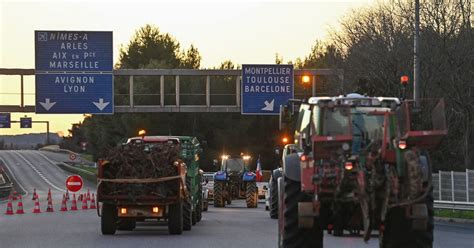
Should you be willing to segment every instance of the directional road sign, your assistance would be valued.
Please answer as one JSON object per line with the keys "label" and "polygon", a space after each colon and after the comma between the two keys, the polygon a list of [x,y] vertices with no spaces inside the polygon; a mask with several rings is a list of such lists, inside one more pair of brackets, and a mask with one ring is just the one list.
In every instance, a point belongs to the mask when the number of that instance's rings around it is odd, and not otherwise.
{"label": "directional road sign", "polygon": [[35,31],[35,53],[36,103],[36,113],[78,113],[113,114],[113,55],[112,32],[70,31]]}
{"label": "directional road sign", "polygon": [[83,180],[81,176],[77,175],[70,175],[66,180],[66,187],[69,191],[74,192],[80,191],[83,185]]}
{"label": "directional road sign", "polygon": [[20,128],[32,128],[32,118],[28,117],[22,117],[24,118],[20,118]]}
{"label": "directional road sign", "polygon": [[11,114],[9,113],[0,113],[0,128],[10,128],[11,126]]}
{"label": "directional road sign", "polygon": [[279,115],[279,106],[287,103],[289,99],[293,98],[294,94],[294,88],[293,65],[242,65],[242,86],[241,90],[242,94],[242,100],[241,113],[249,115]]}

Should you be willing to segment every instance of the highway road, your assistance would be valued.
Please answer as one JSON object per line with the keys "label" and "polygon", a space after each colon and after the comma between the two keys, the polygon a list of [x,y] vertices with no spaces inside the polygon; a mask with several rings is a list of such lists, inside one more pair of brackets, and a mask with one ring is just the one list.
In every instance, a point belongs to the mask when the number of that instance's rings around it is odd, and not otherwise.
{"label": "highway road", "polygon": [[[222,208],[216,208],[210,207],[208,212],[204,212],[202,220],[190,231],[177,236],[168,235],[167,227],[154,225],[154,223],[140,223],[135,231],[119,231],[113,236],[103,236],[100,232],[100,219],[94,210],[85,210],[62,212],[58,211],[65,179],[69,173],[63,171],[55,165],[53,160],[43,153],[36,151],[0,151],[0,156],[22,186],[29,194],[24,201],[26,214],[9,216],[5,215],[6,203],[0,203],[0,247],[152,247],[214,247],[218,248],[247,247],[276,247],[277,233],[277,221],[269,218],[268,214],[262,202],[257,209],[246,209],[244,201],[234,201],[230,207]],[[445,223],[436,223],[435,230],[435,247],[462,247],[470,248],[474,247],[474,225]],[[360,237],[340,237],[336,238],[330,235],[325,235],[325,247],[368,247],[373,248],[378,247],[377,236],[365,244]],[[42,214],[32,214],[31,188],[36,188],[40,194]],[[46,192],[51,187],[55,200],[55,213],[45,213]],[[85,186],[93,188],[91,184]]]}

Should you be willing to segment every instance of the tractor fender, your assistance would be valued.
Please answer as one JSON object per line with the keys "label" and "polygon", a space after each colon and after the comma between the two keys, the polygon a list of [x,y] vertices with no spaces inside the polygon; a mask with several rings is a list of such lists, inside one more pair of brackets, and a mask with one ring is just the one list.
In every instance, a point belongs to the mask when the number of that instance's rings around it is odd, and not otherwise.
{"label": "tractor fender", "polygon": [[226,172],[222,171],[217,171],[214,175],[214,180],[217,181],[227,181],[227,176]]}
{"label": "tractor fender", "polygon": [[281,177],[283,172],[282,173],[282,168],[278,168],[278,169],[273,170],[272,174],[272,178],[275,180],[278,180],[279,177]]}
{"label": "tractor fender", "polygon": [[283,164],[283,174],[288,178],[294,181],[300,182],[301,180],[300,173],[301,175],[300,168],[300,159],[298,154],[296,153],[295,153],[287,155],[284,159]]}
{"label": "tractor fender", "polygon": [[256,179],[256,174],[252,172],[245,172],[243,175],[242,181],[243,180],[244,182],[255,181]]}

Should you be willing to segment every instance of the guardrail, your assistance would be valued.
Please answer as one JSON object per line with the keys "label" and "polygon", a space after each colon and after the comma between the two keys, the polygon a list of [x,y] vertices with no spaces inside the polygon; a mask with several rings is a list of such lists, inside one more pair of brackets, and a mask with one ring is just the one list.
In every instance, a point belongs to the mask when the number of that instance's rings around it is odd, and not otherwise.
{"label": "guardrail", "polygon": [[434,190],[433,191],[434,201],[435,199],[434,207],[440,209],[467,210],[474,210],[474,170],[465,169],[467,171],[440,171],[437,173],[433,173],[432,181]]}

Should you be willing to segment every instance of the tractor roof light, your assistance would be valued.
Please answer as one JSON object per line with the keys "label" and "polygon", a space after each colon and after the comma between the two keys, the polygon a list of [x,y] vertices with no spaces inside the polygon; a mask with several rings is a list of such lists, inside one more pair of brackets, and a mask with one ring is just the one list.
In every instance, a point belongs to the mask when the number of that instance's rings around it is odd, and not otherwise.
{"label": "tractor roof light", "polygon": [[227,155],[222,155],[221,158],[223,160],[225,160],[229,158],[229,156]]}
{"label": "tractor roof light", "polygon": [[248,160],[252,157],[248,155],[244,155],[242,158],[245,160]]}
{"label": "tractor roof light", "polygon": [[401,76],[400,80],[402,85],[406,86],[407,85],[409,81],[409,77],[405,75],[403,76]]}
{"label": "tractor roof light", "polygon": [[146,130],[142,129],[143,130],[139,130],[138,135],[141,136],[145,136],[146,134]]}
{"label": "tractor roof light", "polygon": [[289,141],[288,137],[284,137],[283,136],[282,141],[283,144],[287,144]]}

